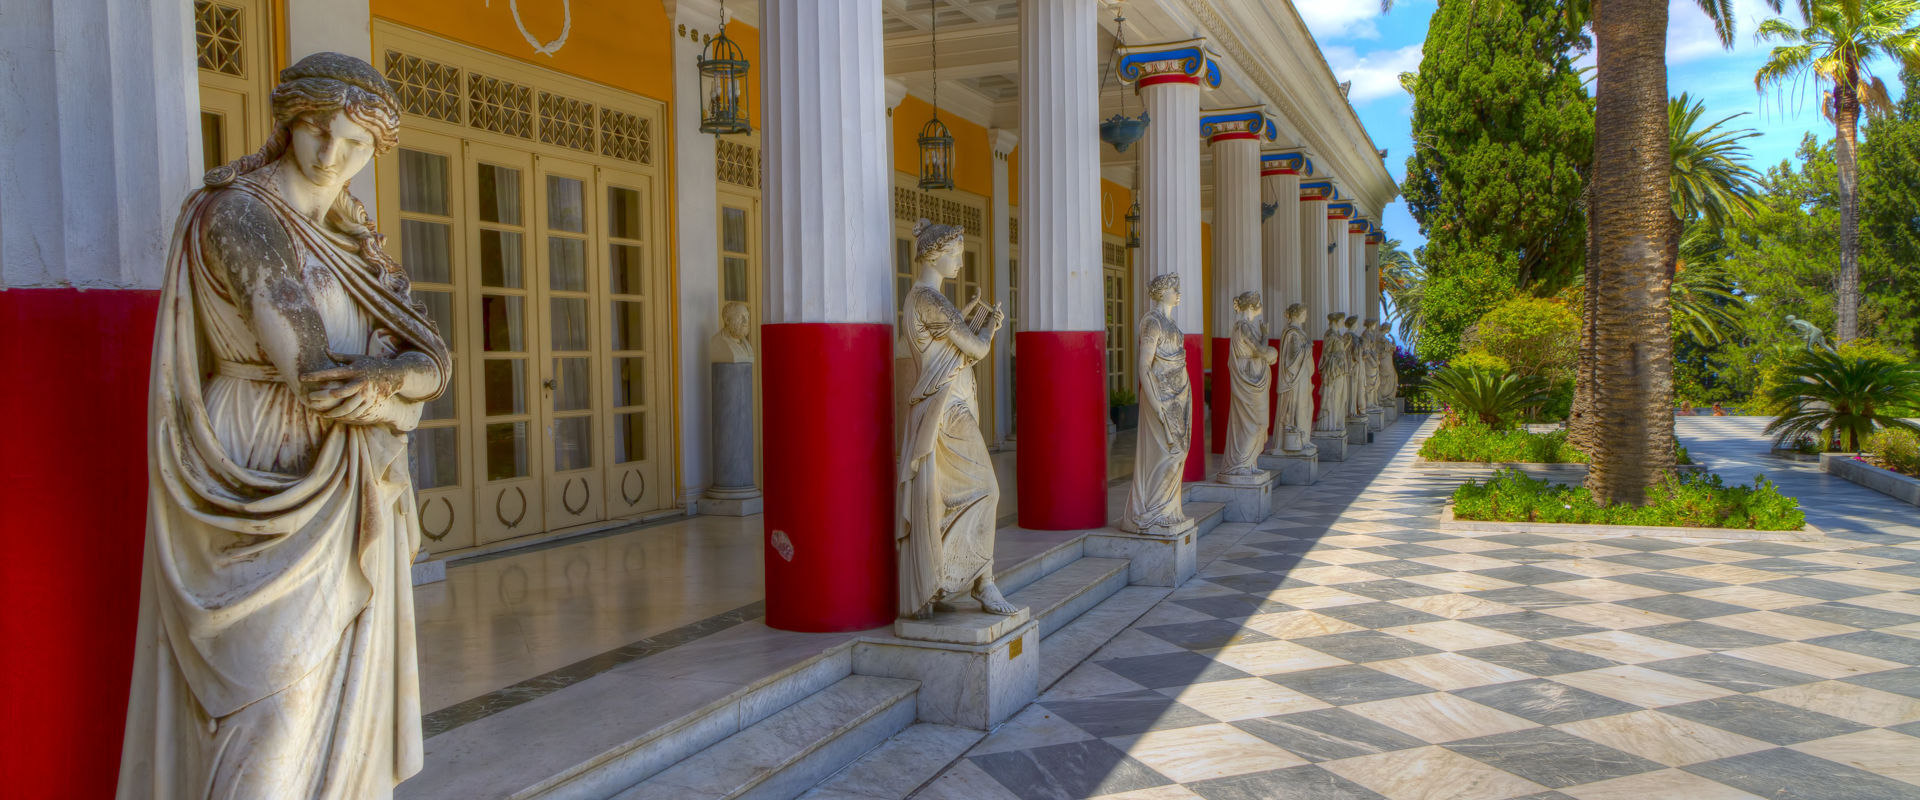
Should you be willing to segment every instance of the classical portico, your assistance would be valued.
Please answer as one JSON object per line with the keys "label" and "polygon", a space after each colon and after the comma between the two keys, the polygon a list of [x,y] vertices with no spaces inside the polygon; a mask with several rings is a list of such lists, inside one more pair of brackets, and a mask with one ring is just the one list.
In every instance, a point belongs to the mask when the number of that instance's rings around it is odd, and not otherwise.
{"label": "classical portico", "polygon": [[1236,317],[1231,299],[1246,291],[1261,292],[1265,290],[1262,259],[1261,144],[1274,138],[1277,131],[1262,107],[1245,107],[1205,112],[1200,118],[1201,132],[1212,148],[1214,175],[1213,259],[1214,275],[1206,297],[1209,328],[1212,332],[1210,347],[1212,370],[1209,452],[1222,453],[1226,437],[1231,393],[1228,369],[1224,366],[1230,357],[1231,333]]}

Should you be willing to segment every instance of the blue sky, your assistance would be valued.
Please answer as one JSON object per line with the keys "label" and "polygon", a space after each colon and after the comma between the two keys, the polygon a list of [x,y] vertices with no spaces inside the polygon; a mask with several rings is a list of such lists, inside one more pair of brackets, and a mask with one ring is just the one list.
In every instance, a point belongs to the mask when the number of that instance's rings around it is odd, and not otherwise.
{"label": "blue sky", "polygon": [[[1830,139],[1833,129],[1816,108],[1817,89],[1809,87],[1762,97],[1753,88],[1753,75],[1771,46],[1755,43],[1752,32],[1761,20],[1773,15],[1760,0],[1734,0],[1737,28],[1735,48],[1724,50],[1694,0],[1671,0],[1668,42],[1669,92],[1675,96],[1685,91],[1705,101],[1707,120],[1747,112],[1730,126],[1756,129],[1764,135],[1747,141],[1757,170],[1791,157],[1806,131]],[[1390,14],[1379,14],[1379,0],[1305,0],[1294,3],[1339,79],[1354,81],[1349,98],[1377,146],[1389,149],[1386,165],[1397,181],[1404,178],[1410,143],[1411,98],[1399,88],[1398,73],[1417,70],[1428,21],[1435,8],[1435,0],[1398,0]],[[1404,204],[1396,200],[1383,215],[1388,235],[1402,240],[1410,252],[1424,240]],[[1889,69],[1881,76],[1897,91],[1897,76]],[[1790,3],[1785,16],[1798,24]]]}

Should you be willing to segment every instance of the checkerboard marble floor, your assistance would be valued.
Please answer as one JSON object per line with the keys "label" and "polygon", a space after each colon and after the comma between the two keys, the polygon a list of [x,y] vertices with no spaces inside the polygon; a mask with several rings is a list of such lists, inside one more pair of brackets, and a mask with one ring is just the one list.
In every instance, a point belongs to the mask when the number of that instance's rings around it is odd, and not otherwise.
{"label": "checkerboard marble floor", "polygon": [[1442,533],[1437,513],[1460,478],[1411,470],[1416,443],[1432,426],[1412,418],[1390,429],[1308,491],[1278,499],[1274,518],[1214,534],[1232,538],[1198,574],[917,793],[924,800],[1176,800],[1344,800],[1655,799],[1857,800],[1920,797],[1920,560],[1920,540],[1894,535],[1791,543]]}

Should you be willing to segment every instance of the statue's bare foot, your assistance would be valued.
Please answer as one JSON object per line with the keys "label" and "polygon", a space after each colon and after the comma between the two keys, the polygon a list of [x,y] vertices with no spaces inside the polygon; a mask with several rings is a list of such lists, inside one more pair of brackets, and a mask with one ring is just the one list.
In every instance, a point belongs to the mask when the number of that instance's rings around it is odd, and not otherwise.
{"label": "statue's bare foot", "polygon": [[973,593],[975,598],[981,602],[982,610],[987,613],[1010,616],[1018,613],[1019,608],[1010,603],[1002,596],[995,583],[990,580],[985,580]]}

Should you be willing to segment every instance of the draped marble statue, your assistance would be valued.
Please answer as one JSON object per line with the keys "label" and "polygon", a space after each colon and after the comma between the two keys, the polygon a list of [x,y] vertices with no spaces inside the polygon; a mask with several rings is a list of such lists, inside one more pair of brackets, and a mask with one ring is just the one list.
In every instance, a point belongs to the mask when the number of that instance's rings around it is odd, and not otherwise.
{"label": "draped marble statue", "polygon": [[1387,324],[1381,322],[1377,329],[1379,340],[1377,357],[1380,363],[1379,404],[1384,408],[1397,407],[1398,382],[1397,367],[1394,360],[1396,349],[1391,339],[1387,336],[1389,329]]}
{"label": "draped marble statue", "polygon": [[1382,378],[1379,359],[1380,345],[1383,340],[1380,335],[1377,321],[1369,319],[1364,321],[1360,338],[1367,375],[1364,396],[1367,412],[1379,409],[1379,395]]}
{"label": "draped marble statue", "polygon": [[269,100],[275,125],[261,151],[212,170],[182,206],[165,269],[151,373],[149,514],[134,669],[119,777],[120,798],[325,798],[343,800],[390,797],[395,785],[421,768],[423,757],[410,565],[419,548],[420,533],[407,456],[408,433],[451,378],[448,350],[422,306],[412,303],[408,279],[345,186],[375,153],[395,145],[400,111],[386,82],[369,64],[346,55],[320,52],[282,71]]}
{"label": "draped marble statue", "polygon": [[1275,454],[1298,455],[1315,455],[1319,450],[1310,440],[1313,423],[1313,384],[1314,370],[1312,341],[1304,328],[1307,308],[1303,303],[1294,303],[1287,307],[1284,315],[1285,326],[1279,340],[1279,364],[1277,404],[1274,419],[1275,432],[1269,452]]}
{"label": "draped marble statue", "polygon": [[1323,336],[1321,357],[1318,367],[1318,373],[1321,379],[1321,394],[1319,412],[1315,420],[1315,430],[1323,434],[1344,436],[1346,431],[1345,417],[1351,404],[1348,397],[1350,368],[1347,345],[1341,323],[1345,316],[1341,311],[1327,314],[1328,326]]}
{"label": "draped marble statue", "polygon": [[1357,330],[1358,317],[1349,315],[1344,320],[1341,332],[1346,349],[1348,364],[1348,386],[1345,394],[1348,405],[1348,422],[1363,420],[1366,413],[1369,370],[1362,340]]}
{"label": "draped marble statue", "polygon": [[1149,285],[1150,308],[1140,321],[1137,353],[1141,412],[1138,428],[1135,464],[1127,504],[1119,527],[1128,532],[1171,536],[1196,526],[1182,509],[1182,478],[1192,436],[1192,397],[1186,361],[1185,337],[1170,316],[1181,299],[1178,275],[1168,273],[1154,278]]}
{"label": "draped marble statue", "polygon": [[1264,324],[1260,321],[1264,302],[1259,292],[1245,292],[1233,298],[1233,306],[1239,317],[1232,329],[1230,365],[1231,400],[1224,463],[1219,480],[1231,484],[1234,478],[1265,478],[1269,475],[1256,463],[1267,438],[1268,416],[1268,391],[1273,379],[1272,367],[1278,360],[1279,350],[1269,345]]}
{"label": "draped marble statue", "polygon": [[903,302],[901,332],[918,376],[909,393],[899,463],[899,508],[896,532],[899,584],[898,614],[922,620],[959,597],[970,597],[988,613],[1012,615],[1020,610],[1003,598],[993,579],[993,550],[1000,490],[980,428],[973,366],[987,356],[992,340],[1005,318],[1000,306],[988,307],[976,297],[959,309],[939,290],[944,281],[954,280],[961,269],[964,246],[961,228],[921,220],[914,226],[916,276]]}

